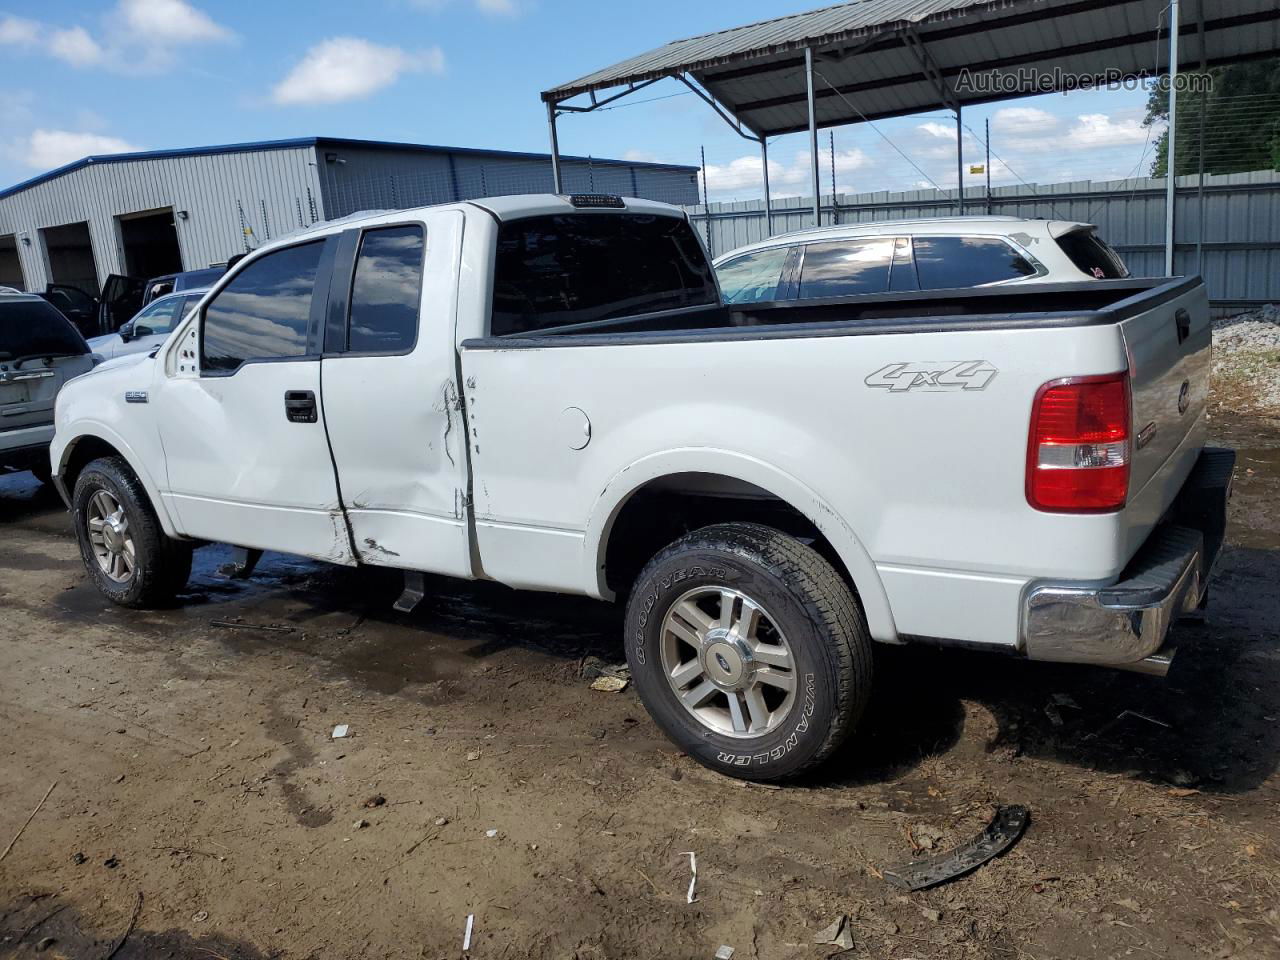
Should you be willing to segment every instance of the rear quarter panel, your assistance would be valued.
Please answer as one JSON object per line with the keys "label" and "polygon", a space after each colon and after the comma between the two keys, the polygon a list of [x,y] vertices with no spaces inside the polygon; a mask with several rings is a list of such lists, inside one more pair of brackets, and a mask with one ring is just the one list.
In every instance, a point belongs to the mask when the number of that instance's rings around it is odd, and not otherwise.
{"label": "rear quarter panel", "polygon": [[[1115,325],[1092,327],[661,343],[497,348],[464,345],[462,357],[472,449],[475,514],[482,562],[488,575],[515,584],[603,594],[599,559],[609,516],[629,495],[662,470],[724,473],[763,486],[811,518],[830,539],[856,580],[876,638],[891,641],[907,634],[1006,644],[1016,644],[1018,597],[1029,580],[1046,577],[1104,581],[1117,575],[1127,560],[1118,516],[1068,517],[1035,512],[1025,500],[1025,465],[1031,404],[1038,388],[1051,379],[1122,371],[1128,361]],[[980,360],[997,370],[982,390],[932,384],[928,377],[911,389],[892,389],[874,375],[903,362],[938,371]],[[574,407],[590,419],[590,443],[572,450],[576,438]]]}

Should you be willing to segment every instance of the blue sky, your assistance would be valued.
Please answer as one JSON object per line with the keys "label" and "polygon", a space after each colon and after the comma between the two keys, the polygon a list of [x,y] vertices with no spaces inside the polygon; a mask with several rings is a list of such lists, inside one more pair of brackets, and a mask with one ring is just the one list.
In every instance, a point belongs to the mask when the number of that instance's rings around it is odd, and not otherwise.
{"label": "blue sky", "polygon": [[[306,4],[268,0],[137,0],[0,2],[0,187],[88,154],[313,135],[382,139],[518,150],[546,150],[545,112],[538,91],[678,38],[813,8],[813,0],[647,0],[640,4],[604,0],[313,0]],[[968,124],[978,134],[992,120],[996,183],[1120,178],[1148,173],[1155,138],[1141,126],[1146,96],[1139,90],[1032,98],[965,112]],[[636,93],[633,106],[560,121],[564,152],[696,164],[705,146],[713,199],[744,199],[760,195],[759,153],[673,80]],[[896,190],[955,183],[954,120],[942,111],[835,131],[837,185],[843,191]],[[807,139],[801,134],[771,142],[771,177],[778,195],[807,192]],[[824,190],[830,182],[829,140],[821,133]],[[965,149],[972,161],[981,161],[982,143],[967,135]]]}

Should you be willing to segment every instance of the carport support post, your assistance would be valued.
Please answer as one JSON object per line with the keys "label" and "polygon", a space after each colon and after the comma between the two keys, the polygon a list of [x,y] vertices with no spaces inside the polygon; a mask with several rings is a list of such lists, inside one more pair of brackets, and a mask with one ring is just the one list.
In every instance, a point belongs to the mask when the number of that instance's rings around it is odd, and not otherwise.
{"label": "carport support post", "polygon": [[1170,5],[1169,116],[1167,163],[1166,228],[1166,254],[1165,258],[1166,276],[1173,277],[1175,272],[1176,184],[1177,139],[1176,134],[1179,63],[1179,12],[1180,0],[1171,0]]}
{"label": "carport support post", "polygon": [[761,136],[760,141],[761,147],[766,227],[767,235],[766,239],[773,236],[773,218],[771,202],[768,163],[768,151],[767,140],[766,136]]}
{"label": "carport support post", "polygon": [[808,118],[811,153],[811,174],[813,198],[814,227],[821,226],[821,203],[816,113],[813,56],[812,48],[805,47],[805,62],[807,86]]}
{"label": "carport support post", "polygon": [[554,193],[562,195],[563,191],[560,158],[556,122],[557,116],[555,102],[547,102],[547,108],[550,138]]}

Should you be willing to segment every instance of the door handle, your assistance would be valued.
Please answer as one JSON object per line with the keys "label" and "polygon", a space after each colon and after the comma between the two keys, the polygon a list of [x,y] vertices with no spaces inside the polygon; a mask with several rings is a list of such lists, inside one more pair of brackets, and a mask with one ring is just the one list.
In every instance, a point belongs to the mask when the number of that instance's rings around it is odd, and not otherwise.
{"label": "door handle", "polygon": [[291,390],[285,392],[284,399],[285,410],[288,421],[294,423],[316,423],[318,419],[316,399],[313,390]]}
{"label": "door handle", "polygon": [[1190,337],[1191,331],[1191,314],[1185,309],[1180,309],[1176,311],[1175,320],[1179,345],[1183,344]]}

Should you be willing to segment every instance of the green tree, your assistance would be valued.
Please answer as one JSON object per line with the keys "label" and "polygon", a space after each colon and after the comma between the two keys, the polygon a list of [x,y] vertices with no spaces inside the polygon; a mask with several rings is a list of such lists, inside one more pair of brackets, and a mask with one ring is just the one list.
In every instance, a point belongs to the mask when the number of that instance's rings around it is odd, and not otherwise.
{"label": "green tree", "polygon": [[[1207,75],[1213,85],[1207,94],[1180,92],[1178,99],[1178,145],[1177,176],[1191,175],[1199,172],[1201,121],[1203,116],[1205,171],[1211,175],[1269,169],[1280,170],[1280,59],[1235,64],[1210,70]],[[1145,124],[1149,126],[1169,120],[1169,93],[1164,88],[1151,92]],[[1151,176],[1163,179],[1168,173],[1168,130],[1158,140]]]}

